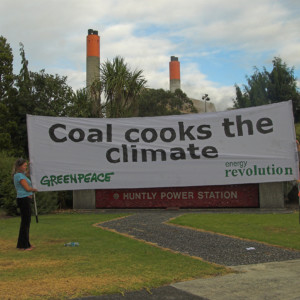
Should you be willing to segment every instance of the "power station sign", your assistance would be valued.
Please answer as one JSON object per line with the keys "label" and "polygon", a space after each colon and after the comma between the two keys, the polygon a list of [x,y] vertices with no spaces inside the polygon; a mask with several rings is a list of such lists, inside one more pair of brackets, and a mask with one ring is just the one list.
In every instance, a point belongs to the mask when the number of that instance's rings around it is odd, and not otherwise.
{"label": "power station sign", "polygon": [[258,184],[246,184],[242,185],[215,186],[201,187],[162,188],[152,189],[138,189],[96,190],[96,208],[146,208],[144,207],[167,208],[175,207],[182,208],[196,208],[229,207],[259,207]]}
{"label": "power station sign", "polygon": [[51,117],[27,115],[27,121],[29,148],[33,186],[41,191],[93,189],[116,189],[203,186],[288,181],[298,178],[298,161],[291,101],[269,105],[215,113],[178,115],[174,116],[114,119],[100,118],[95,119]]}

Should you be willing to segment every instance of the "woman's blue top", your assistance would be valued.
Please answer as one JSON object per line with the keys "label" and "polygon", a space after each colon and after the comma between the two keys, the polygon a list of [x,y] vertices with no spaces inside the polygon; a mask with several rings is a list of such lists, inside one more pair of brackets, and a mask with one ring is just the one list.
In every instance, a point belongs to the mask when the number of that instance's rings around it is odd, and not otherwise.
{"label": "woman's blue top", "polygon": [[31,181],[25,174],[21,173],[18,173],[14,174],[14,183],[17,193],[17,198],[21,198],[30,196],[34,193],[26,191],[22,185],[21,185],[20,181],[23,179],[25,179],[30,187],[32,187]]}

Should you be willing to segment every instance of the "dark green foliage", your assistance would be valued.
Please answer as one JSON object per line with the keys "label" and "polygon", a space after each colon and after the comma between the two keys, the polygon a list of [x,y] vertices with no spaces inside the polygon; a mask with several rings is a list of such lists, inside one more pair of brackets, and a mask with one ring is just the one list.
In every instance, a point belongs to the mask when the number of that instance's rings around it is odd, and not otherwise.
{"label": "dark green foliage", "polygon": [[[17,205],[16,200],[16,193],[15,188],[13,182],[12,171],[16,158],[9,155],[3,150],[0,154],[0,207],[5,210],[7,215],[17,215],[18,213]],[[38,209],[39,214],[52,212],[54,210],[58,208],[59,192],[42,192],[40,193],[36,193],[36,198]]]}
{"label": "dark green foliage", "polygon": [[96,118],[103,117],[103,107],[101,106],[101,102],[99,97],[100,91],[100,86],[99,88],[100,83],[95,81],[90,88],[90,93],[88,97],[87,89],[81,89],[76,91],[73,95],[67,109],[67,113],[68,117],[89,118]]}
{"label": "dark green foliage", "polygon": [[67,85],[67,77],[61,77],[57,75],[46,74],[44,69],[39,72],[30,72],[30,79],[32,83],[32,89],[31,93],[34,106],[32,113],[36,115],[59,116],[67,116],[70,102],[73,97],[73,92],[72,88]]}
{"label": "dark green foliage", "polygon": [[16,203],[15,199],[16,199],[15,189],[13,184],[12,175],[12,170],[15,159],[14,157],[10,157],[5,151],[1,151],[0,154],[0,207],[4,208],[8,214],[12,215],[16,214],[17,210],[16,209]]}
{"label": "dark green foliage", "polygon": [[180,114],[184,111],[187,113],[196,113],[197,111],[194,106],[192,101],[188,98],[186,94],[179,89],[176,90],[175,93],[161,89],[145,89],[141,94],[138,99],[138,114],[140,117],[149,116],[154,116],[173,115]]}
{"label": "dark green foliage", "polygon": [[296,79],[294,75],[294,68],[290,68],[279,58],[275,58],[273,61],[273,69],[268,75],[269,80],[267,89],[268,91],[268,97],[272,103],[280,102],[290,100],[293,102],[293,106],[294,114],[296,121],[300,121],[300,94],[298,90],[297,91],[297,86]]}
{"label": "dark green foliage", "polygon": [[[38,214],[46,214],[55,211],[58,207],[58,192],[37,192],[35,198],[36,198],[37,208]],[[34,213],[34,205],[32,205],[32,213]]]}
{"label": "dark green foliage", "polygon": [[61,209],[72,209],[73,207],[73,191],[69,190],[67,191],[59,191],[57,192],[58,204],[58,208]]}
{"label": "dark green foliage", "polygon": [[0,101],[3,101],[8,98],[12,90],[14,81],[13,68],[13,57],[12,50],[10,46],[4,37],[0,36]]}
{"label": "dark green foliage", "polygon": [[67,77],[63,77],[47,74],[43,69],[39,72],[31,72],[28,67],[28,62],[25,55],[24,45],[20,44],[20,53],[22,65],[19,75],[12,75],[12,57],[11,50],[5,39],[0,36],[0,133],[1,149],[9,150],[16,156],[24,156],[28,157],[27,138],[26,114],[52,116],[67,116],[71,103],[76,100],[73,90],[66,83]]}
{"label": "dark green foliage", "polygon": [[112,118],[137,116],[137,97],[145,87],[146,81],[142,74],[142,70],[134,70],[133,72],[125,62],[124,58],[118,56],[113,59],[113,62],[107,61],[101,65],[101,77],[100,79],[104,93],[105,101],[104,108],[106,117]]}
{"label": "dark green foliage", "polygon": [[20,72],[16,79],[15,83],[17,90],[17,94],[13,97],[10,98],[7,104],[11,121],[18,125],[14,132],[11,132],[11,136],[14,147],[15,154],[18,155],[28,156],[27,139],[26,114],[52,116],[66,116],[69,104],[73,98],[73,90],[66,83],[67,78],[54,75],[46,74],[44,70],[37,72],[30,72],[28,68],[28,62],[26,59],[23,45],[21,43],[20,52],[22,59],[22,67]]}
{"label": "dark green foliage", "polygon": [[[43,69],[39,72],[31,72],[28,67],[28,62],[26,58],[23,44],[20,43],[20,53],[22,65],[19,75],[13,75],[13,59],[12,50],[4,37],[0,36],[0,152],[0,207],[4,209],[8,215],[14,215],[18,213],[16,202],[16,194],[11,174],[16,157],[29,157],[28,152],[27,137],[26,114],[53,116],[66,116],[72,112],[74,116],[91,117],[86,113],[92,108],[91,104],[85,105],[85,92],[78,91],[75,95],[73,91],[66,83],[67,77],[63,77],[47,74]],[[59,204],[60,208],[72,207],[72,192],[68,191],[64,192],[44,192],[35,194],[39,213],[45,213],[55,210]]]}
{"label": "dark green foliage", "polygon": [[10,117],[10,112],[8,104],[10,100],[15,96],[16,92],[13,85],[15,77],[13,73],[13,57],[12,50],[10,46],[4,37],[0,36],[0,150],[12,151],[13,147],[12,138],[12,134],[16,129],[17,125]]}
{"label": "dark green foliage", "polygon": [[12,174],[12,170],[15,159],[14,157],[9,157],[3,150],[0,154],[0,206],[5,210],[8,215],[17,215],[16,194],[13,182]]}
{"label": "dark green foliage", "polygon": [[17,129],[17,124],[9,119],[9,111],[7,107],[4,103],[0,102],[0,151],[4,150],[8,151],[12,151],[13,149],[12,137],[12,133],[16,131]]}
{"label": "dark green foliage", "polygon": [[275,57],[273,61],[273,68],[271,72],[269,72],[263,67],[263,71],[259,71],[255,66],[254,70],[254,74],[247,78],[246,76],[248,85],[243,85],[243,92],[238,85],[235,85],[236,91],[236,98],[233,100],[235,108],[243,108],[268,104],[285,101],[292,100],[293,104],[294,117],[296,122],[300,120],[300,95],[296,85],[296,79],[294,76],[294,68],[289,68],[279,57]]}

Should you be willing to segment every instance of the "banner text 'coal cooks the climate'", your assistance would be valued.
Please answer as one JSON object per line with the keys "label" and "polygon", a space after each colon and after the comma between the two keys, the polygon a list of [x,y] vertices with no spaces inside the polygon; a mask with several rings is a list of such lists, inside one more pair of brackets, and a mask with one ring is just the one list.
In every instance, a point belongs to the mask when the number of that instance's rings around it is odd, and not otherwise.
{"label": "banner text 'coal cooks the climate'", "polygon": [[[191,159],[210,158],[214,158],[218,157],[218,150],[213,146],[205,146],[201,148],[193,143],[189,143],[186,147],[172,147],[167,151],[164,149],[142,148],[138,147],[138,143],[149,144],[159,141],[169,144],[175,141],[186,141],[205,140],[210,138],[212,134],[210,129],[210,125],[205,124],[197,126],[185,126],[184,122],[178,122],[176,128],[171,127],[156,129],[151,127],[142,129],[135,128],[131,128],[126,131],[124,135],[124,143],[121,144],[121,147],[113,147],[107,150],[106,155],[107,161],[111,163],[130,162],[136,162],[140,161],[145,162],[149,160],[154,161],[166,161],[169,156],[169,160],[186,160],[188,155]],[[63,143],[69,140],[75,143],[81,142],[85,140],[91,143],[102,142],[110,143],[113,141],[112,128],[112,124],[106,124],[105,132],[97,128],[91,128],[85,131],[80,128],[74,128],[69,130],[65,124],[53,124],[49,129],[49,135],[52,141],[56,143]]]}
{"label": "banner text 'coal cooks the climate'", "polygon": [[[287,181],[297,180],[299,173],[292,100],[256,107],[203,114],[187,114],[168,116],[120,118],[76,118],[27,115],[27,127],[33,186],[41,191],[93,189],[122,189],[224,185]],[[109,181],[105,180],[101,174],[114,173]]]}

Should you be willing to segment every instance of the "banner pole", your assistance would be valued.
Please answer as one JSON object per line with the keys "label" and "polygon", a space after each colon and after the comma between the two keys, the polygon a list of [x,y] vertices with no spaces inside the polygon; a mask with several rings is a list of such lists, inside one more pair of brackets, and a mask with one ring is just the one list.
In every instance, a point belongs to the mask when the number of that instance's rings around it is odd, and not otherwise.
{"label": "banner pole", "polygon": [[38,216],[37,207],[35,193],[33,193],[33,197],[34,201],[35,211],[36,223],[38,223]]}
{"label": "banner pole", "polygon": [[298,207],[299,221],[299,225],[300,223],[300,183],[298,179]]}

